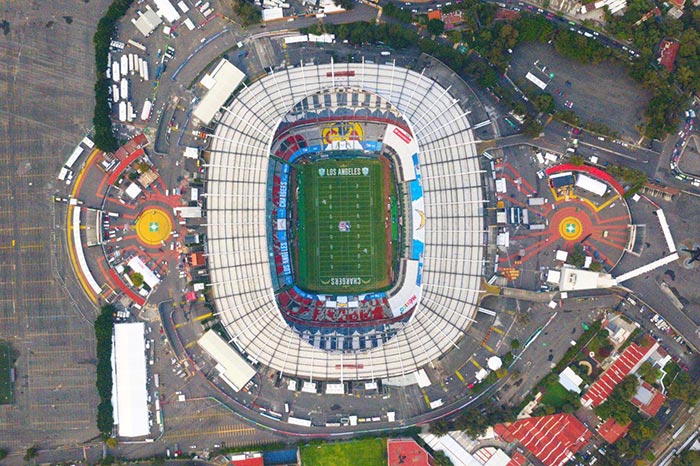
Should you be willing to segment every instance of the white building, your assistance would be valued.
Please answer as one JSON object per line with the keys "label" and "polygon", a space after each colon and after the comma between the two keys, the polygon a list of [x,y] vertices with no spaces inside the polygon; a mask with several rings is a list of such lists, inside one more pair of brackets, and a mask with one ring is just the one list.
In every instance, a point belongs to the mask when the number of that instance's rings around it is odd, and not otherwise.
{"label": "white building", "polygon": [[145,327],[143,322],[133,323],[115,324],[112,354],[113,373],[114,377],[112,402],[114,410],[114,418],[119,437],[140,437],[150,435],[147,398],[146,365],[144,331]]}

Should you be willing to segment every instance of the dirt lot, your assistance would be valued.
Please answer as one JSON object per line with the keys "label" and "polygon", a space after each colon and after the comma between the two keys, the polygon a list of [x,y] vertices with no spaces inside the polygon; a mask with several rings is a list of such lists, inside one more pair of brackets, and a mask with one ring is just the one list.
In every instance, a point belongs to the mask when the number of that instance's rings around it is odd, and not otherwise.
{"label": "dirt lot", "polygon": [[[594,65],[582,65],[559,55],[551,45],[536,43],[527,43],[513,51],[509,76],[519,85],[526,83],[525,76],[528,70],[542,79],[553,72],[555,77],[549,81],[545,90],[554,96],[557,108],[563,110],[566,101],[570,101],[574,104],[572,108],[585,122],[590,121],[604,124],[616,131],[623,137],[637,139],[639,135],[635,127],[644,122],[644,111],[650,98],[650,94],[628,76],[625,69],[620,65],[605,63]],[[540,69],[544,66],[548,67],[544,76]],[[556,94],[557,88],[565,94],[561,96]],[[567,81],[571,83],[570,87],[565,86]],[[539,60],[537,67],[532,64]]]}

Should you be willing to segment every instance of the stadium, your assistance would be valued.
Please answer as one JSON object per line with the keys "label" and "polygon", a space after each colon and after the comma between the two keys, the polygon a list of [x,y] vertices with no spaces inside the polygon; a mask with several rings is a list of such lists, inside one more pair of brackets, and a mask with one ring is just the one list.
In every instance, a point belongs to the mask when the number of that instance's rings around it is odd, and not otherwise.
{"label": "stadium", "polygon": [[217,314],[230,344],[250,360],[278,371],[280,376],[328,380],[367,380],[410,374],[456,348],[473,320],[481,291],[486,242],[482,175],[467,112],[453,94],[432,79],[402,67],[364,63],[350,64],[303,65],[272,73],[241,89],[217,117],[205,164],[208,248],[211,288]]}

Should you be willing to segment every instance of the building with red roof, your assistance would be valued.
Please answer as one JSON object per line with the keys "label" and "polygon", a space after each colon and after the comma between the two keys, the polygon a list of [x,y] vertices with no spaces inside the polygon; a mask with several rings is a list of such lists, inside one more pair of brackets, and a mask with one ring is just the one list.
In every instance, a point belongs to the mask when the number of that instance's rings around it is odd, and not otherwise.
{"label": "building with red roof", "polygon": [[442,15],[442,19],[445,25],[445,30],[451,30],[455,28],[459,24],[463,23],[463,12],[458,10],[448,13]]}
{"label": "building with red roof", "polygon": [[546,416],[523,419],[510,423],[494,425],[494,432],[506,442],[518,441],[540,461],[547,466],[559,466],[564,464],[587,444],[592,435],[591,431],[584,426],[577,418],[570,414],[557,414]]}
{"label": "building with red roof", "polygon": [[659,56],[658,60],[660,64],[664,67],[670,72],[674,72],[674,67],[676,56],[680,47],[679,42],[673,39],[663,39],[659,46]]}
{"label": "building with red roof", "polygon": [[387,439],[387,446],[388,466],[433,466],[433,457],[413,439]]}
{"label": "building with red roof", "polygon": [[511,456],[511,459],[507,466],[523,466],[528,463],[527,459],[520,453],[516,451],[514,451]]}
{"label": "building with red roof", "polygon": [[254,453],[247,453],[235,455],[231,458],[230,466],[264,466],[264,459],[262,454],[258,452]]}
{"label": "building with red roof", "polygon": [[629,375],[634,373],[649,357],[658,347],[658,343],[653,340],[645,342],[650,346],[643,347],[635,343],[630,344],[613,363],[591,386],[581,399],[582,405],[589,408],[596,407],[605,401],[610,395],[616,386]]}
{"label": "building with red roof", "polygon": [[512,10],[506,9],[500,9],[496,11],[494,18],[495,21],[513,21],[520,17],[520,12]]}
{"label": "building with red roof", "polygon": [[618,440],[625,435],[626,435],[629,430],[631,423],[624,425],[617,423],[614,418],[609,418],[603,423],[598,427],[598,432],[605,441],[611,444],[615,443]]}
{"label": "building with red roof", "polygon": [[441,20],[442,20],[442,14],[440,10],[435,10],[428,13],[427,17],[429,21],[434,19]]}
{"label": "building with red roof", "polygon": [[666,396],[651,385],[644,381],[643,381],[638,388],[636,393],[630,402],[634,405],[643,413],[651,417],[656,415],[666,400]]}

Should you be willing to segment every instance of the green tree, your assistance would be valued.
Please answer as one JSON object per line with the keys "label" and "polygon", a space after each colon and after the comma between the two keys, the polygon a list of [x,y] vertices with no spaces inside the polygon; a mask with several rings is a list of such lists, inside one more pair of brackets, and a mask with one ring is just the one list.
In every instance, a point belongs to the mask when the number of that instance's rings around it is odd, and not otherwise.
{"label": "green tree", "polygon": [[132,272],[129,276],[134,286],[134,287],[139,288],[144,284],[144,279],[142,274],[137,272]]}
{"label": "green tree", "polygon": [[452,462],[446,455],[443,451],[439,450],[440,451],[435,451],[433,455],[434,463],[432,463],[436,466],[453,466]]}
{"label": "green tree", "polygon": [[25,462],[29,462],[31,461],[38,456],[38,448],[35,444],[27,449],[24,456],[24,460]]}
{"label": "green tree", "polygon": [[429,428],[429,432],[437,437],[441,437],[447,434],[450,430],[450,425],[448,421],[444,419],[440,419],[430,423]]}
{"label": "green tree", "polygon": [[685,450],[673,461],[672,466],[700,466],[700,451]]}
{"label": "green tree", "polygon": [[546,113],[552,113],[555,108],[554,98],[551,94],[547,93],[541,93],[537,95],[532,100],[533,104],[538,111]]}
{"label": "green tree", "polygon": [[4,448],[0,448],[0,460],[1,460],[7,457],[9,453],[9,451],[8,450]]}
{"label": "green tree", "polygon": [[567,259],[567,263],[574,266],[574,267],[579,268],[583,267],[585,260],[587,256],[584,250],[582,245],[580,243],[576,243],[572,250],[569,254]]}
{"label": "green tree", "polygon": [[346,10],[352,10],[354,7],[354,1],[352,0],[335,0],[336,5]]}
{"label": "green tree", "polygon": [[433,35],[438,36],[443,33],[444,29],[444,22],[438,19],[432,19],[428,21],[427,26],[428,32]]}
{"label": "green tree", "polygon": [[653,366],[650,362],[646,362],[642,364],[637,372],[642,379],[651,384],[655,384],[658,380],[661,375],[661,371],[655,366]]}
{"label": "green tree", "polygon": [[513,350],[517,350],[519,347],[520,349],[520,342],[517,338],[513,338],[510,343],[511,349]]}
{"label": "green tree", "polygon": [[578,155],[572,155],[570,158],[570,163],[577,166],[581,166],[584,165],[585,161],[585,160],[582,156]]}
{"label": "green tree", "polygon": [[523,125],[523,132],[527,137],[535,138],[539,136],[543,128],[543,126],[538,120],[534,118],[529,115],[528,114],[525,118]]}

